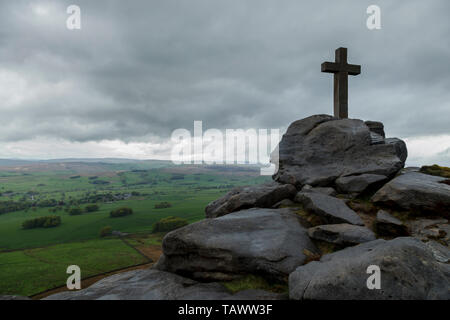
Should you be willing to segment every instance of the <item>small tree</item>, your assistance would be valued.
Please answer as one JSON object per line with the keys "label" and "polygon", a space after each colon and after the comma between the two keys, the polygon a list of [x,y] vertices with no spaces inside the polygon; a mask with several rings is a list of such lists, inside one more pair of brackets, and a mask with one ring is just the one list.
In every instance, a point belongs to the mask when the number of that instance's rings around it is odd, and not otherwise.
{"label": "small tree", "polygon": [[107,226],[103,227],[100,231],[100,237],[105,237],[111,235],[112,231],[112,230],[111,226]]}
{"label": "small tree", "polygon": [[171,203],[167,202],[161,202],[154,205],[155,210],[156,209],[168,208],[172,207]]}
{"label": "small tree", "polygon": [[114,218],[119,217],[128,216],[126,215],[131,215],[133,212],[134,211],[130,208],[126,207],[122,207],[111,211],[110,213],[110,217]]}
{"label": "small tree", "polygon": [[77,207],[73,208],[72,207],[69,211],[69,215],[81,215],[82,213],[82,212],[81,208]]}
{"label": "small tree", "polygon": [[22,224],[23,229],[44,228],[49,228],[59,226],[61,223],[61,218],[60,216],[56,216],[52,215],[54,216],[45,216],[32,219],[24,221]]}
{"label": "small tree", "polygon": [[185,219],[177,217],[170,216],[165,218],[164,218],[157,222],[153,225],[153,231],[154,233],[159,232],[169,232],[187,225],[188,221]]}
{"label": "small tree", "polygon": [[99,210],[99,206],[95,204],[90,204],[92,205],[88,205],[85,207],[85,211],[88,212],[95,212]]}

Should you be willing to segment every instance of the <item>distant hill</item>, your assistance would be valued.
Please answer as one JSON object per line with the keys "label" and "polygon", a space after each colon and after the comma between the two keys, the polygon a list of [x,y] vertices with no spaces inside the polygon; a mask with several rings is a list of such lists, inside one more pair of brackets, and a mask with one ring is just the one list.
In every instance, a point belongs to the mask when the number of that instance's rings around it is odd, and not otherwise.
{"label": "distant hill", "polygon": [[183,174],[209,173],[220,174],[259,175],[259,166],[249,165],[176,165],[168,160],[143,160],[116,158],[68,158],[64,159],[36,160],[6,159],[0,159],[0,171],[19,172],[25,173],[28,172],[46,172],[50,171],[67,172],[67,174],[81,174],[79,175],[111,172],[142,170],[161,169],[167,172]]}

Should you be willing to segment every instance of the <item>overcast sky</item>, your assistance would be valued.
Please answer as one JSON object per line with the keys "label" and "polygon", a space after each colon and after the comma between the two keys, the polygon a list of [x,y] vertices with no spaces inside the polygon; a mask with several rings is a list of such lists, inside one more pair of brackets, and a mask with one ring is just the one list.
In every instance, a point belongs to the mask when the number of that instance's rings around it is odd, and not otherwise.
{"label": "overcast sky", "polygon": [[[409,151],[409,165],[440,163],[450,167],[450,0],[380,1],[221,0],[89,1],[0,0],[0,158],[116,157],[139,158],[168,158],[171,146],[169,139],[172,131],[178,128],[193,130],[193,120],[202,120],[204,128],[279,128],[283,131],[293,121],[313,114],[332,113],[332,75],[320,72],[320,63],[334,59],[334,50],[341,45],[348,48],[349,62],[362,65],[362,75],[349,78],[349,117],[382,121],[388,135],[406,139]],[[66,8],[72,4],[80,5],[82,30],[66,29]],[[367,30],[367,7],[373,3],[381,7],[381,30]]]}

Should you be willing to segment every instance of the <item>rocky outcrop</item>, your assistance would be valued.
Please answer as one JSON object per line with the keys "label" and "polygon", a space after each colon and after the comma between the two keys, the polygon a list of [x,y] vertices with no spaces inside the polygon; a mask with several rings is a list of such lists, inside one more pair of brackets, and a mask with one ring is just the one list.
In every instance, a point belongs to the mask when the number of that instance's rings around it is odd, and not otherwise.
{"label": "rocky outcrop", "polygon": [[254,207],[265,208],[270,208],[283,199],[292,199],[295,195],[297,191],[294,186],[287,184],[281,184],[274,182],[253,186],[239,187],[234,189],[221,198],[212,202],[206,207],[205,212],[207,218],[213,218],[222,216],[227,214],[233,212]]}
{"label": "rocky outcrop", "polygon": [[[283,299],[284,295],[258,290],[243,290],[233,295],[221,282],[252,275],[279,282],[289,280],[289,294],[291,299],[450,299],[449,285],[450,275],[449,225],[446,219],[411,219],[403,223],[379,207],[390,206],[406,210],[444,214],[450,212],[450,187],[443,178],[424,175],[416,169],[402,169],[407,156],[405,142],[395,138],[385,138],[383,123],[350,119],[339,119],[326,115],[316,115],[292,123],[279,145],[279,168],[273,178],[277,181],[261,185],[235,188],[224,196],[208,205],[205,211],[207,219],[170,232],[163,238],[163,254],[153,269],[133,271],[108,277],[84,290],[53,295],[46,299],[188,299],[192,300],[215,299]],[[381,271],[381,289],[367,288],[369,266],[378,266]],[[362,196],[378,190],[370,203]],[[376,236],[398,237],[392,240],[376,240]],[[336,251],[322,256],[316,245],[324,252]],[[363,225],[374,227],[376,234]],[[404,237],[410,230],[413,237]]]}
{"label": "rocky outcrop", "polygon": [[[450,299],[450,265],[438,262],[429,248],[419,240],[412,238],[398,238],[388,241],[379,239],[323,256],[319,261],[314,261],[298,268],[289,277],[289,293],[291,299],[425,299],[439,299],[446,300]],[[368,289],[367,282],[369,275],[366,270],[371,264],[379,267],[381,271],[381,289]]]}
{"label": "rocky outcrop", "polygon": [[326,115],[315,115],[292,123],[283,137],[278,148],[279,167],[277,172],[274,176],[274,180],[295,185],[300,189],[303,185],[308,184],[314,186],[333,186],[335,180],[342,176],[353,176],[365,174],[374,174],[391,177],[397,173],[404,165],[407,154],[405,143],[398,139],[384,139],[383,143],[372,144],[371,131],[364,121],[353,119],[339,119]]}
{"label": "rocky outcrop", "polygon": [[324,241],[335,244],[342,245],[354,245],[375,240],[376,239],[375,235],[372,231],[365,227],[348,224],[331,224],[329,225],[322,225],[314,227],[308,229],[308,233],[311,238],[318,240]]}
{"label": "rocky outcrop", "polygon": [[356,194],[360,194],[368,189],[373,186],[380,185],[382,182],[387,180],[387,177],[383,175],[373,174],[360,174],[362,175],[350,176],[344,176],[339,178],[335,181],[337,189],[342,193]]}
{"label": "rocky outcrop", "polygon": [[446,178],[424,174],[417,172],[405,172],[384,185],[371,199],[374,203],[419,213],[423,213],[442,214],[447,217],[450,215],[450,185],[442,182],[447,180]]}
{"label": "rocky outcrop", "polygon": [[379,210],[377,213],[375,223],[375,229],[378,235],[383,236],[404,236],[408,235],[408,231],[406,226],[398,219],[394,217],[387,212],[383,210]]}
{"label": "rocky outcrop", "polygon": [[222,217],[200,221],[169,233],[163,238],[163,254],[156,267],[161,270],[172,272],[199,280],[231,280],[243,274],[258,274],[281,279],[307,260],[309,254],[319,253],[317,249],[308,237],[306,229],[300,224],[298,216],[292,213],[290,209],[250,209],[232,213]]}
{"label": "rocky outcrop", "polygon": [[317,192],[300,192],[295,196],[295,201],[301,203],[306,210],[319,216],[327,223],[331,224],[346,223],[357,225],[364,225],[364,224],[360,217],[351,209],[347,206],[343,200]]}
{"label": "rocky outcrop", "polygon": [[225,300],[257,300],[262,299],[267,300],[282,299],[282,295],[260,290],[246,290],[233,295],[222,284],[216,283],[202,283],[173,274],[153,269],[143,269],[117,274],[103,279],[89,287],[82,290],[61,292],[44,298],[44,300]]}

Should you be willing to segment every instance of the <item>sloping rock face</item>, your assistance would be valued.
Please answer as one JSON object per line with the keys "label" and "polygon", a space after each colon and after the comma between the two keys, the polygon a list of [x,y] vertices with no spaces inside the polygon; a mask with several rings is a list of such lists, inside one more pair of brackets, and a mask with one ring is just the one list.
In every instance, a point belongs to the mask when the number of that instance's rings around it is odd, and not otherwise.
{"label": "sloping rock face", "polygon": [[347,193],[354,193],[358,194],[363,192],[372,186],[379,184],[386,180],[387,180],[386,176],[374,174],[362,174],[355,176],[347,176],[341,177],[336,180],[336,184],[337,188],[340,192]]}
{"label": "sloping rock face", "polygon": [[336,190],[334,188],[330,187],[313,187],[309,185],[305,185],[301,190],[303,192],[317,192],[325,194],[331,196],[336,196],[337,194]]}
{"label": "sloping rock face", "polygon": [[283,137],[278,147],[279,153],[279,168],[273,179],[279,182],[293,184],[299,189],[306,184],[313,186],[333,186],[335,180],[340,177],[367,174],[376,174],[389,178],[396,174],[404,165],[407,155],[406,144],[400,139],[385,139],[380,143],[372,144],[371,132],[369,128],[362,120],[352,119],[339,119],[326,115],[315,115],[292,123]]}
{"label": "sloping rock face", "polygon": [[[438,262],[429,248],[419,240],[412,238],[397,238],[389,241],[379,239],[323,256],[320,261],[314,261],[304,266],[298,268],[289,276],[289,291],[291,299],[421,299],[441,299],[446,300],[450,299],[450,265]],[[381,271],[381,289],[368,289],[366,284],[369,276],[366,272],[369,265],[378,265]]]}
{"label": "sloping rock face", "polygon": [[383,210],[379,210],[376,215],[375,226],[378,235],[385,236],[404,236],[408,235],[408,231],[406,226],[398,219],[394,217],[387,212]]}
{"label": "sloping rock face", "polygon": [[240,187],[236,188],[229,192],[224,196],[212,202],[206,207],[205,212],[207,218],[213,218],[222,216],[229,213],[253,207],[266,208],[270,208],[279,202],[285,199],[292,199],[295,195],[297,191],[293,185],[287,184],[281,184],[274,182],[253,186]]}
{"label": "sloping rock face", "polygon": [[357,213],[348,207],[343,200],[318,192],[300,192],[295,196],[295,201],[301,203],[306,210],[319,216],[329,224],[347,223],[357,225],[365,225],[361,219],[357,214]]}
{"label": "sloping rock face", "polygon": [[259,274],[275,278],[283,279],[298,266],[306,261],[308,253],[318,253],[318,249],[314,245],[309,238],[306,230],[300,223],[298,216],[292,213],[290,209],[250,209],[229,214],[220,218],[208,219],[195,223],[169,233],[163,238],[163,255],[158,262],[156,267],[161,270],[172,272],[199,280],[228,280],[233,279],[243,274]]}
{"label": "sloping rock face", "polygon": [[450,215],[450,185],[442,182],[448,180],[446,178],[424,174],[417,172],[406,172],[396,177],[385,185],[372,197],[372,201],[379,204],[416,212],[442,214],[447,217]]}
{"label": "sloping rock face", "polygon": [[246,290],[233,295],[222,285],[217,283],[201,283],[169,273],[152,269],[147,269],[143,270],[138,270],[117,274],[103,279],[86,289],[75,291],[64,292],[52,295],[43,300],[222,300],[259,299],[270,300],[283,298],[280,295],[260,290]]}
{"label": "sloping rock face", "polygon": [[311,238],[324,241],[331,243],[342,245],[353,245],[362,243],[372,241],[376,239],[375,235],[372,231],[365,227],[348,224],[331,224],[329,225],[322,225],[314,227],[308,229],[308,233]]}

